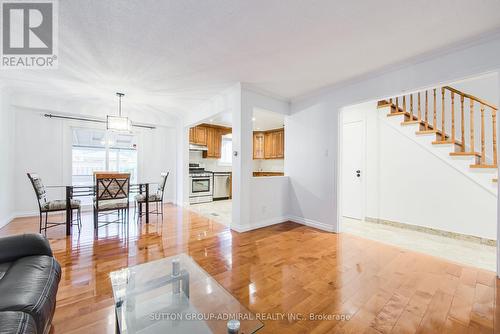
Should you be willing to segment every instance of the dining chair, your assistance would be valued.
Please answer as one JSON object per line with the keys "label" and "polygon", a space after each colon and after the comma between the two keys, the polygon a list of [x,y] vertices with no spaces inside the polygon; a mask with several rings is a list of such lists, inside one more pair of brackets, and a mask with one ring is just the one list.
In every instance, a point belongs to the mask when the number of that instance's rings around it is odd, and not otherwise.
{"label": "dining chair", "polygon": [[[43,230],[45,235],[48,228],[67,224],[64,222],[58,223],[48,222],[48,214],[55,212],[65,212],[67,208],[66,204],[67,204],[66,200],[47,200],[47,195],[46,188],[43,183],[41,178],[36,173],[26,173],[32,185],[36,195],[39,209],[39,234]],[[74,220],[72,225],[77,225],[80,233],[82,223],[81,222],[81,205],[80,200],[75,199],[71,199],[71,210],[77,210],[76,224]],[[43,216],[45,216],[45,222],[43,225]]]}
{"label": "dining chair", "polygon": [[[94,229],[96,230],[100,227],[105,226],[111,223],[128,223],[129,217],[129,204],[130,182],[130,173],[112,173],[106,172],[104,173],[95,173],[94,177],[95,189],[95,194],[93,203],[94,223]],[[118,219],[111,221],[106,220],[99,227],[99,217],[108,216],[113,213],[117,213]]]}
{"label": "dining chair", "polygon": [[[161,180],[158,184],[157,188],[154,192],[149,194],[148,203],[156,203],[156,210],[150,211],[150,215],[151,214],[163,215],[163,204],[164,192],[167,181],[168,180],[169,172],[162,172],[161,175]],[[139,194],[135,196],[136,204],[136,208],[135,215],[139,210],[139,219],[142,215],[142,205],[146,203],[146,194]]]}

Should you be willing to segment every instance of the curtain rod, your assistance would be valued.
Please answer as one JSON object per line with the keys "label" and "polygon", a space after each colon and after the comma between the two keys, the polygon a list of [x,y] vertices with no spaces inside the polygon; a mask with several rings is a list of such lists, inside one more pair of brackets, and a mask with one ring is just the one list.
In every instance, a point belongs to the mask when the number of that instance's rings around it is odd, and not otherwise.
{"label": "curtain rod", "polygon": [[[44,117],[51,118],[65,119],[82,121],[98,123],[106,123],[106,121],[98,119],[84,118],[68,116],[57,115],[51,114],[44,114]],[[156,127],[152,126],[136,124],[132,124],[133,127],[143,128],[152,129],[156,129]]]}

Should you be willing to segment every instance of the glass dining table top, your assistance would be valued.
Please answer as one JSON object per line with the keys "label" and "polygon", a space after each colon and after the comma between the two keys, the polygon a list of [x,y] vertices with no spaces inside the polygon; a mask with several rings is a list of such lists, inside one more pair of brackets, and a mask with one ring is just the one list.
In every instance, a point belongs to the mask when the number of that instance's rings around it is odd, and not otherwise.
{"label": "glass dining table top", "polygon": [[241,304],[214,279],[201,268],[192,258],[185,254],[180,254],[175,256],[123,269],[110,274],[115,304],[117,325],[120,333],[174,333],[181,334],[228,333],[228,325],[240,328],[234,333],[256,333],[264,324],[255,318],[257,317]]}

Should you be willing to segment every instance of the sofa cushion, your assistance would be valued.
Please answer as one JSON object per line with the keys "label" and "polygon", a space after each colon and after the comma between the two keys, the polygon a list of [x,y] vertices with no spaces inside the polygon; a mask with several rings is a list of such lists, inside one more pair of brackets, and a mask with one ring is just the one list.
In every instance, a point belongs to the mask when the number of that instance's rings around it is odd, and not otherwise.
{"label": "sofa cushion", "polygon": [[5,311],[0,313],[0,334],[37,334],[36,324],[33,318],[28,313],[12,311]]}
{"label": "sofa cushion", "polygon": [[32,316],[36,324],[38,333],[44,333],[45,329],[51,322],[55,307],[57,290],[61,275],[61,270],[60,266],[54,258],[49,256],[42,255],[40,256],[30,256],[21,258],[13,262],[4,276],[0,281],[0,311],[21,311],[27,313]]}
{"label": "sofa cushion", "polygon": [[0,281],[6,273],[10,267],[11,263],[9,262],[3,262],[5,263],[0,263]]}

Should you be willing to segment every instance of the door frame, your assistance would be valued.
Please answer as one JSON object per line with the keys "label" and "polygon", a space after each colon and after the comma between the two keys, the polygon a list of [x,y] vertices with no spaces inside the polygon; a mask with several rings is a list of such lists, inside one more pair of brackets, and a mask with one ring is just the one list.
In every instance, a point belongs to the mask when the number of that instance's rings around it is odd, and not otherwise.
{"label": "door frame", "polygon": [[362,172],[362,186],[361,203],[362,219],[366,218],[366,192],[367,188],[366,177],[367,173],[366,172],[366,133],[366,114],[363,114],[362,119],[351,121],[344,123],[344,113],[347,112],[345,107],[340,109],[338,127],[338,132],[339,136],[338,141],[339,144],[338,149],[339,154],[338,165],[338,171],[337,176],[339,181],[338,184],[338,202],[337,200],[338,208],[338,224],[336,233],[339,233],[343,231],[342,225],[343,213],[343,200],[342,196],[343,192],[343,159],[344,157],[343,144],[344,124],[361,123],[362,127],[362,141],[363,145],[362,158],[362,166],[360,167]]}

